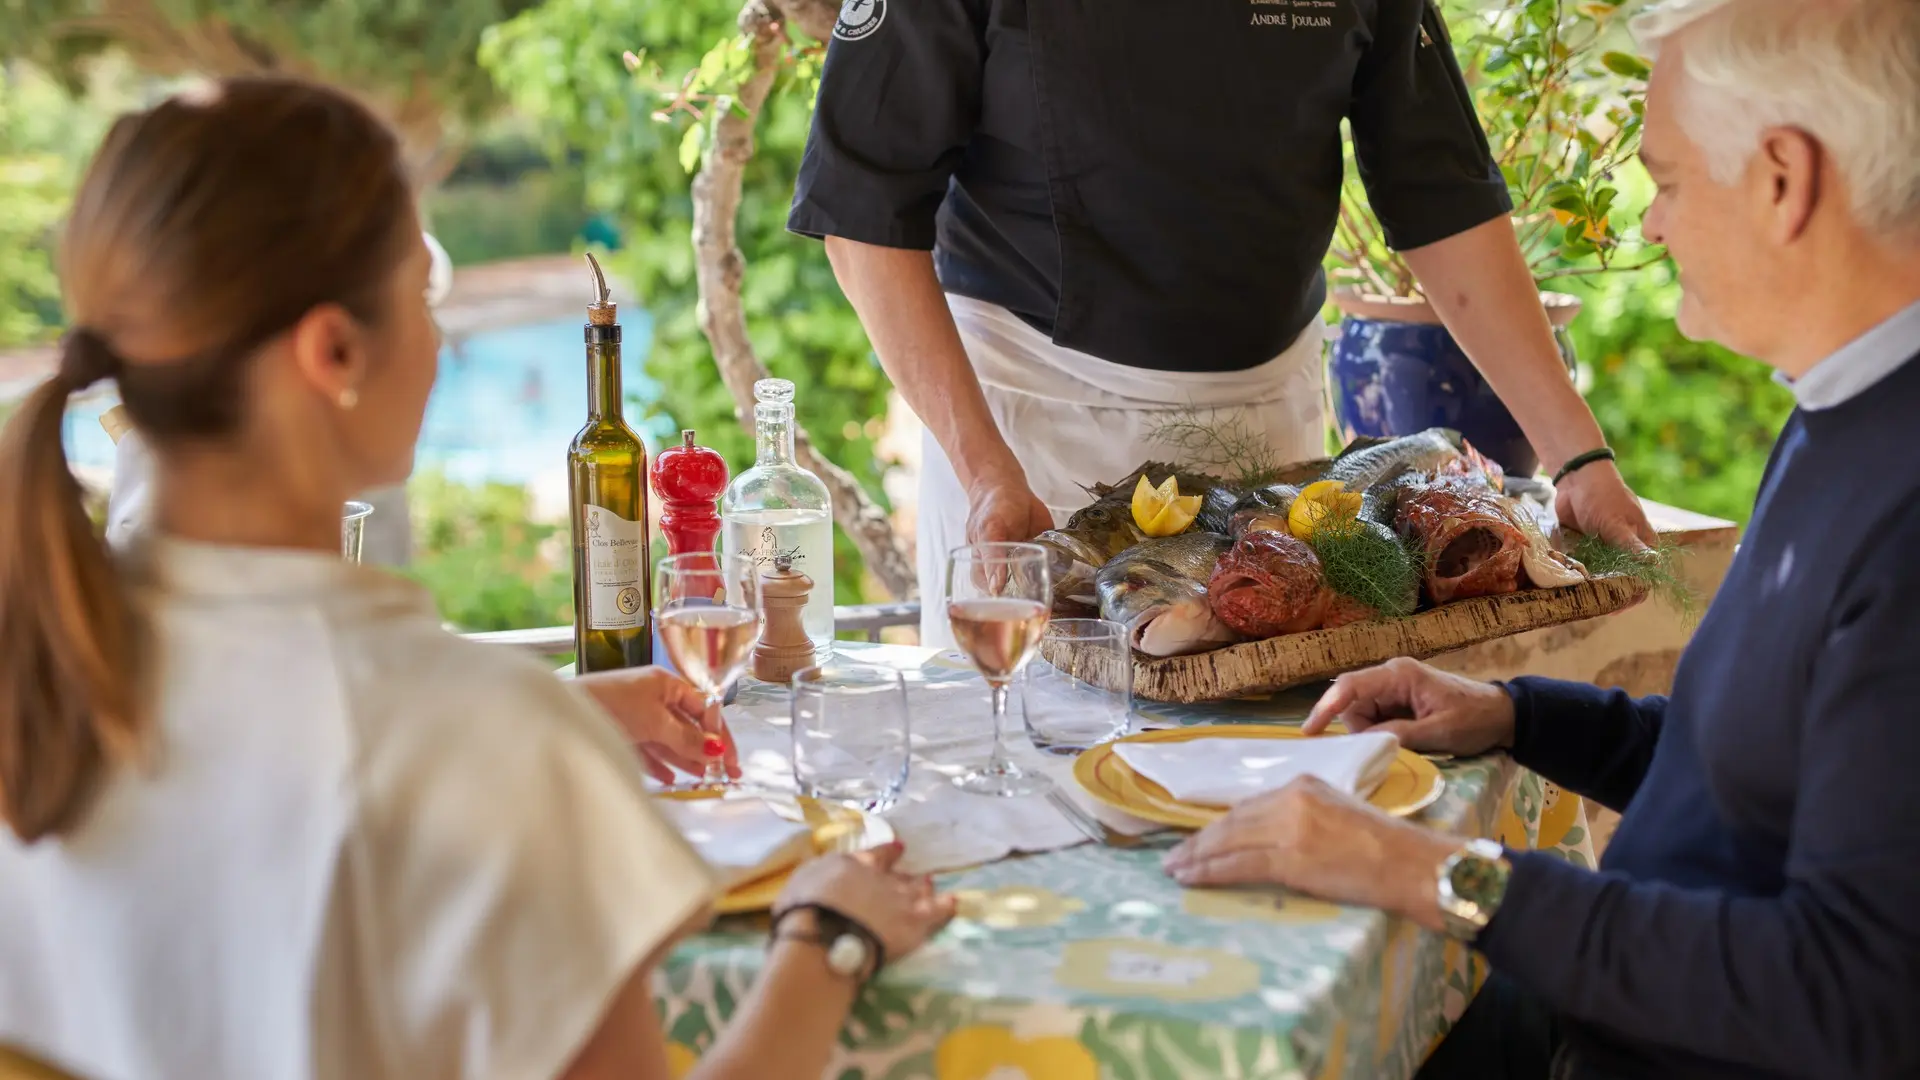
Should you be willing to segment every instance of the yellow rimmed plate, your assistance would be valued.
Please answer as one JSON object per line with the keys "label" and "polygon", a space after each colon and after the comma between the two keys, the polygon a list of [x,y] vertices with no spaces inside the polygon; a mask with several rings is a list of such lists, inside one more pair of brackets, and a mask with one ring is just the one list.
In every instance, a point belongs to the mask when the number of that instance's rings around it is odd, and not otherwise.
{"label": "yellow rimmed plate", "polygon": [[[657,797],[684,800],[719,798],[749,798],[764,801],[774,812],[791,821],[807,824],[813,832],[814,855],[867,850],[892,842],[896,836],[891,826],[876,814],[803,796],[708,789],[659,792]],[[737,886],[715,902],[715,911],[721,915],[744,914],[769,910],[791,875],[791,868]]]}
{"label": "yellow rimmed plate", "polygon": [[[1225,815],[1226,809],[1176,800],[1159,785],[1137,773],[1112,750],[1118,742],[1141,743],[1181,742],[1204,738],[1293,739],[1305,737],[1293,726],[1243,725],[1215,725],[1148,731],[1094,747],[1077,757],[1073,771],[1077,781],[1095,799],[1138,818],[1179,828],[1200,829]],[[1367,801],[1392,816],[1407,817],[1431,805],[1443,793],[1445,781],[1434,763],[1404,748],[1398,751],[1384,780]]]}

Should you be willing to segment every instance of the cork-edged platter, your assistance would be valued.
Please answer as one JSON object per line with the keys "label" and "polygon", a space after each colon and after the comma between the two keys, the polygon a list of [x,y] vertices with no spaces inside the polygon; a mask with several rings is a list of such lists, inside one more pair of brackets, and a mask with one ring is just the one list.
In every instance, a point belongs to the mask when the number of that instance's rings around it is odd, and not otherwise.
{"label": "cork-edged platter", "polygon": [[[1491,640],[1611,614],[1631,607],[1645,599],[1650,589],[1645,580],[1611,575],[1564,587],[1458,600],[1402,618],[1386,619],[1235,644],[1203,653],[1164,658],[1133,653],[1132,691],[1136,697],[1155,702],[1189,704],[1264,694],[1326,679],[1399,657],[1424,659]],[[1118,665],[1103,663],[1099,653],[1083,653],[1073,643],[1045,640],[1039,651],[1048,664],[1109,690],[1118,682]]]}

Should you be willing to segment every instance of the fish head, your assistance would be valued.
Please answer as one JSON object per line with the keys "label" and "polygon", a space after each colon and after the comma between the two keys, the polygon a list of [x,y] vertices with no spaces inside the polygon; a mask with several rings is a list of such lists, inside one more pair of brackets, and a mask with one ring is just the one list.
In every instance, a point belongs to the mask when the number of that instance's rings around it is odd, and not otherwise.
{"label": "fish head", "polygon": [[1135,649],[1156,656],[1170,656],[1192,651],[1208,643],[1231,640],[1231,634],[1213,617],[1203,586],[1156,559],[1133,559],[1110,567],[1100,574],[1098,583],[1101,617],[1124,626],[1130,643]]}
{"label": "fish head", "polygon": [[1082,508],[1071,516],[1061,532],[1076,538],[1102,554],[1094,563],[1097,567],[1147,537],[1133,520],[1130,503],[1101,502]]}

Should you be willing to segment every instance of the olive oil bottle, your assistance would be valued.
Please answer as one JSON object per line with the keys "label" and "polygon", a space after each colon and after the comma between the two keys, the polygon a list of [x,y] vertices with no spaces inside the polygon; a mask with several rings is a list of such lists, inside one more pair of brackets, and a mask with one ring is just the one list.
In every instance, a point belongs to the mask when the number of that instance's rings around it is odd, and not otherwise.
{"label": "olive oil bottle", "polygon": [[644,444],[622,417],[621,330],[603,271],[589,253],[597,297],[589,307],[585,333],[588,397],[588,420],[571,444],[568,454],[572,535],[576,671],[584,673],[652,664],[649,535],[647,504],[648,465]]}

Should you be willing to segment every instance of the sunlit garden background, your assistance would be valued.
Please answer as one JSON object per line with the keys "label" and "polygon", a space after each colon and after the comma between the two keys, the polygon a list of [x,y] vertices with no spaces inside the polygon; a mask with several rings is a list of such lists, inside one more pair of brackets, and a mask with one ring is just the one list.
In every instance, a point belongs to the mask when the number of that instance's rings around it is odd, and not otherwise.
{"label": "sunlit garden background", "polygon": [[[451,0],[435,5],[385,5],[373,0],[321,0],[297,6],[254,0],[177,5],[161,0],[88,3],[30,0],[0,7],[0,414],[37,376],[62,328],[52,250],[59,219],[87,156],[116,112],[153,100],[198,70],[221,70],[238,55],[343,81],[397,109],[427,189],[423,214],[467,281],[487,280],[466,326],[453,324],[419,471],[409,488],[413,551],[401,570],[431,588],[448,620],[470,631],[551,625],[570,621],[564,520],[557,519],[565,448],[584,407],[578,309],[588,298],[586,271],[578,269],[578,300],[515,308],[518,276],[565,281],[589,246],[618,274],[630,356],[629,415],[655,445],[689,427],[741,470],[753,452],[696,321],[689,168],[699,163],[701,121],[689,115],[654,117],[684,72],[727,62],[714,43],[726,40],[740,9],[734,0]],[[1587,302],[1574,331],[1584,389],[1637,492],[1662,502],[1744,523],[1770,444],[1792,402],[1758,365],[1680,336],[1671,323],[1679,286],[1668,262],[1555,282]],[[918,428],[896,402],[817,244],[787,235],[782,228],[808,123],[811,61],[802,54],[761,116],[738,226],[748,268],[743,300],[754,344],[773,372],[799,384],[800,418],[817,445],[888,507],[910,495]],[[69,443],[83,476],[97,478],[112,459],[92,406],[78,404]],[[1619,201],[1595,215],[1614,233],[1631,234],[1649,191],[1631,163],[1614,170]],[[840,603],[884,598],[841,537]],[[1505,0],[1457,0],[1456,21]],[[644,54],[637,75],[622,58],[629,49]],[[1577,5],[1614,19],[1611,3]],[[1558,9],[1553,0],[1531,0],[1520,7]]]}

